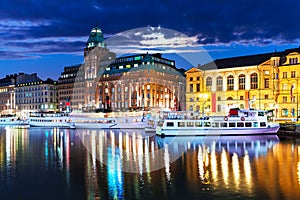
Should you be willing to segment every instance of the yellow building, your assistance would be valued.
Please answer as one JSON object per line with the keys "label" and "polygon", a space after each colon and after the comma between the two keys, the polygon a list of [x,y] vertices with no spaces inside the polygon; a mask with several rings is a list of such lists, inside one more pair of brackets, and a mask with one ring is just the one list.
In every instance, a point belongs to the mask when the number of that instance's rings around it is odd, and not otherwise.
{"label": "yellow building", "polygon": [[248,108],[267,110],[273,109],[275,117],[284,120],[295,118],[297,109],[300,117],[300,110],[298,106],[299,101],[297,97],[298,93],[298,83],[300,71],[300,48],[290,49],[280,52],[253,55],[236,57],[231,58],[219,59],[205,65],[192,68],[186,72],[187,86],[186,90],[187,110],[198,111],[205,115],[227,115],[230,108],[250,109]]}

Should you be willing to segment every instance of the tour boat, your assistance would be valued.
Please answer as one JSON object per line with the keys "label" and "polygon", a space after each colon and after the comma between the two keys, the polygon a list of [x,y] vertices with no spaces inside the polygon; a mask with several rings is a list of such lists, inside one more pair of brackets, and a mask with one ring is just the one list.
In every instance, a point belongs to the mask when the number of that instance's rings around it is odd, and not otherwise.
{"label": "tour boat", "polygon": [[57,127],[74,128],[74,126],[68,115],[68,113],[57,112],[32,112],[29,114],[28,121],[29,125],[33,127]]}
{"label": "tour boat", "polygon": [[14,114],[4,114],[6,115],[1,115],[0,118],[0,125],[26,125],[27,123],[27,121],[26,120],[22,120],[19,118]]}
{"label": "tour boat", "polygon": [[116,124],[116,120],[113,118],[109,117],[108,118],[106,114],[102,113],[70,113],[69,116],[75,128],[84,129],[110,129],[110,128],[115,126]]}
{"label": "tour boat", "polygon": [[279,128],[279,124],[273,122],[270,112],[262,110],[250,110],[230,109],[229,115],[224,117],[218,116],[213,116],[201,117],[195,113],[191,112],[164,112],[157,124],[156,129],[156,134],[162,136],[185,136],[192,135],[190,136],[203,135],[253,135],[272,134],[276,134]]}

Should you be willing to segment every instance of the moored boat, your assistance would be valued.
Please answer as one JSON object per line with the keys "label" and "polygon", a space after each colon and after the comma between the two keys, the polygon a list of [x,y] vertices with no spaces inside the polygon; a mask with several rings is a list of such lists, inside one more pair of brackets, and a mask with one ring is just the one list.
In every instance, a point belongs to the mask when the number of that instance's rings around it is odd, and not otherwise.
{"label": "moored boat", "polygon": [[231,109],[228,116],[220,117],[201,117],[195,113],[191,112],[165,112],[158,122],[156,128],[156,134],[162,136],[186,136],[190,135],[192,136],[201,135],[253,135],[272,134],[276,134],[279,128],[279,124],[272,121],[272,119],[267,111],[251,110],[247,110]]}
{"label": "moored boat", "polygon": [[114,118],[106,117],[108,116],[102,113],[70,113],[69,117],[73,124],[75,128],[92,129],[109,129],[114,126],[116,125],[116,121]]}
{"label": "moored boat", "polygon": [[56,112],[31,112],[30,114],[29,112],[28,122],[31,127],[59,127],[74,128],[74,126],[68,115],[68,113]]}
{"label": "moored boat", "polygon": [[3,115],[0,115],[0,125],[26,125],[28,124],[26,120],[22,120],[14,114],[7,114]]}

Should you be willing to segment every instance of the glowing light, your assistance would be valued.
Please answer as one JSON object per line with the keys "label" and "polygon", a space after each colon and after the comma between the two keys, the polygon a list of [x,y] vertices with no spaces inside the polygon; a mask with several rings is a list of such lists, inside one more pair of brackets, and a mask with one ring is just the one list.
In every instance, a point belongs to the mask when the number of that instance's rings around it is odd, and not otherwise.
{"label": "glowing light", "polygon": [[204,172],[203,157],[202,150],[200,145],[199,144],[198,153],[198,157],[197,155],[198,159],[198,165],[199,177],[202,182],[204,178]]}
{"label": "glowing light", "polygon": [[244,161],[244,170],[246,181],[247,184],[249,189],[250,189],[252,180],[251,173],[251,168],[249,156],[247,151],[245,152]]}
{"label": "glowing light", "polygon": [[234,180],[235,183],[237,188],[239,189],[240,174],[239,163],[238,157],[236,153],[234,153],[232,157],[232,166],[233,170]]}
{"label": "glowing light", "polygon": [[226,187],[227,186],[228,186],[229,171],[228,168],[228,161],[226,152],[223,148],[222,150],[221,157],[221,166],[223,175],[223,179]]}
{"label": "glowing light", "polygon": [[168,145],[166,144],[164,148],[164,154],[165,170],[166,176],[168,181],[170,182],[171,178],[170,167],[170,159],[169,155],[170,157],[168,150]]}

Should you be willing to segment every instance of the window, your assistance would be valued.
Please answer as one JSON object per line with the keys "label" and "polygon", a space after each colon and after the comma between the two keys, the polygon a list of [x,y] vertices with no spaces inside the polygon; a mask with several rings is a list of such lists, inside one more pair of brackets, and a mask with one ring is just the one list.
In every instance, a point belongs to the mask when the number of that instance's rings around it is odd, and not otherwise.
{"label": "window", "polygon": [[235,122],[230,122],[229,125],[229,127],[236,127]]}
{"label": "window", "polygon": [[283,72],[283,78],[287,78],[287,72]]}
{"label": "window", "polygon": [[227,77],[227,90],[233,90],[234,88],[234,79],[233,75],[231,75]]}
{"label": "window", "polygon": [[266,123],[264,122],[260,122],[260,127],[266,127]]}
{"label": "window", "polygon": [[295,78],[296,76],[296,71],[291,71],[291,78]]}
{"label": "window", "polygon": [[244,96],[240,96],[240,100],[244,100]]}
{"label": "window", "polygon": [[269,70],[265,70],[263,71],[265,75],[269,75],[270,73],[270,71]]}
{"label": "window", "polygon": [[193,77],[190,77],[190,81],[193,81]]}
{"label": "window", "polygon": [[239,88],[240,90],[244,90],[245,88],[245,76],[246,75],[243,74],[239,75]]}
{"label": "window", "polygon": [[251,127],[252,125],[252,123],[250,122],[245,122],[245,127]]}
{"label": "window", "polygon": [[265,88],[269,88],[269,78],[265,78],[264,80],[264,84]]}
{"label": "window", "polygon": [[212,122],[212,127],[219,127],[219,123],[215,122]]}
{"label": "window", "polygon": [[283,90],[288,90],[288,84],[283,84],[282,86]]}
{"label": "window", "polygon": [[221,105],[218,105],[217,108],[217,112],[221,112]]}
{"label": "window", "polygon": [[288,109],[284,108],[283,108],[281,113],[282,117],[287,117],[288,115]]}
{"label": "window", "polygon": [[228,127],[227,124],[228,126],[227,122],[221,122],[220,126],[221,124],[221,127]]}
{"label": "window", "polygon": [[223,78],[220,76],[218,76],[216,80],[217,90],[218,91],[222,91],[223,89]]}
{"label": "window", "polygon": [[195,127],[202,127],[202,122],[195,122]]}
{"label": "window", "polygon": [[257,73],[254,73],[250,75],[251,89],[257,89],[258,87],[258,77]]}
{"label": "window", "polygon": [[297,64],[298,62],[298,58],[290,58],[289,61],[290,64]]}
{"label": "window", "polygon": [[278,79],[278,73],[273,73],[273,79]]}
{"label": "window", "polygon": [[187,122],[187,127],[194,127],[194,122]]}
{"label": "window", "polygon": [[244,122],[237,122],[237,127],[244,127]]}
{"label": "window", "polygon": [[265,95],[265,99],[269,99],[269,95]]}
{"label": "window", "polygon": [[196,91],[199,92],[200,92],[200,84],[198,82],[196,85]]}
{"label": "window", "polygon": [[197,81],[201,80],[200,79],[199,75],[197,78]]}
{"label": "window", "polygon": [[178,127],[185,127],[185,122],[178,122]]}
{"label": "window", "polygon": [[210,122],[204,122],[204,127],[210,127],[211,126]]}
{"label": "window", "polygon": [[211,77],[207,77],[206,80],[206,91],[211,91],[212,83],[212,78]]}
{"label": "window", "polygon": [[174,127],[174,123],[172,122],[167,122],[166,126],[169,127]]}
{"label": "window", "polygon": [[193,84],[190,84],[190,92],[193,92]]}

